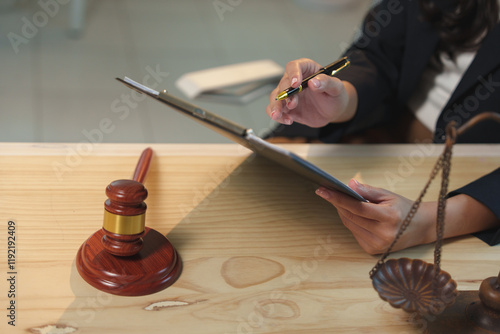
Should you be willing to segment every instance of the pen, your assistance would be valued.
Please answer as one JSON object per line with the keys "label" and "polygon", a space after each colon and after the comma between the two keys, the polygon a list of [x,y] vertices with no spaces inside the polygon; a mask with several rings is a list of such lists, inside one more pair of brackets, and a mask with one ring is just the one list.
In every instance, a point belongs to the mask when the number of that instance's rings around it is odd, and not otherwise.
{"label": "pen", "polygon": [[308,86],[308,81],[316,76],[320,74],[325,74],[330,76],[334,75],[341,70],[349,66],[350,61],[346,56],[322,68],[317,72],[308,77],[302,81],[301,85],[295,88],[290,87],[278,94],[275,100],[282,100],[292,95],[300,92]]}

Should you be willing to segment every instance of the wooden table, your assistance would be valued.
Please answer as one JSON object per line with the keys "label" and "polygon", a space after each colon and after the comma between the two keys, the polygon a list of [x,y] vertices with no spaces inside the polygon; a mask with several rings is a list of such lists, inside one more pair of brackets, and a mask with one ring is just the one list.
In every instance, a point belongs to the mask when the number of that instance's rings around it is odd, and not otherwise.
{"label": "wooden table", "polygon": [[[2,261],[0,333],[358,333],[419,333],[408,321],[408,315],[380,301],[367,274],[378,258],[365,254],[338,218],[335,208],[314,194],[315,186],[285,169],[259,157],[236,145],[151,144],[155,154],[145,185],[149,191],[146,225],[166,235],[178,250],[183,262],[183,273],[174,285],[158,293],[141,297],[122,297],[101,292],[88,285],[79,275],[75,266],[75,255],[81,244],[102,225],[106,186],[112,181],[130,177],[145,144],[4,144],[0,145],[0,212]],[[416,198],[443,148],[439,145],[353,146],[327,145],[290,145],[285,147],[308,159],[344,182],[355,176],[363,182],[395,191],[412,199]],[[490,247],[473,237],[466,236],[448,241],[444,244],[442,266],[457,281],[459,290],[477,290],[481,280],[499,273],[499,247]],[[454,148],[450,191],[500,166],[500,145],[471,146],[465,145]],[[394,257],[405,256],[433,262],[433,245],[424,245],[395,253]],[[15,236],[15,258],[7,264],[9,236]],[[436,200],[439,183],[435,181],[426,199]],[[15,327],[8,324],[11,303],[15,305]]]}

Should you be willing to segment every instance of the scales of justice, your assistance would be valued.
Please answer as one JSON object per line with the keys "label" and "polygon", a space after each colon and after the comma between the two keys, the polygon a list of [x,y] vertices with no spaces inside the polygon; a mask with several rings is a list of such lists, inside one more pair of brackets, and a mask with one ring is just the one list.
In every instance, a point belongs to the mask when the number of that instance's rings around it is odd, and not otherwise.
{"label": "scales of justice", "polygon": [[[404,220],[392,243],[370,272],[373,286],[383,300],[389,302],[391,306],[402,309],[410,314],[411,322],[421,325],[421,332],[433,334],[449,333],[458,334],[485,334],[500,333],[500,274],[496,277],[490,277],[483,280],[478,291],[457,291],[457,284],[446,271],[441,270],[440,265],[444,226],[447,189],[451,164],[452,148],[456,141],[457,137],[478,123],[487,120],[493,120],[500,123],[500,113],[486,112],[475,116],[458,129],[454,121],[447,124],[445,147],[434,167],[426,184]],[[436,227],[436,240],[434,254],[434,264],[430,264],[418,259],[411,259],[405,258],[385,260],[400,237],[411,222],[430,184],[437,174],[442,169],[442,179],[438,202],[438,207]]]}

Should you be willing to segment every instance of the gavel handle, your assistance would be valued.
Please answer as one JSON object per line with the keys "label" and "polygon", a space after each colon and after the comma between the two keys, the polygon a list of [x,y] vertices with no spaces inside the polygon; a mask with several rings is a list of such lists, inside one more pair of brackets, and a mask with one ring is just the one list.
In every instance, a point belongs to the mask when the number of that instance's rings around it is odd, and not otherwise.
{"label": "gavel handle", "polygon": [[147,174],[153,154],[153,150],[150,148],[146,148],[142,153],[140,157],[133,175],[133,180],[138,182],[143,183]]}

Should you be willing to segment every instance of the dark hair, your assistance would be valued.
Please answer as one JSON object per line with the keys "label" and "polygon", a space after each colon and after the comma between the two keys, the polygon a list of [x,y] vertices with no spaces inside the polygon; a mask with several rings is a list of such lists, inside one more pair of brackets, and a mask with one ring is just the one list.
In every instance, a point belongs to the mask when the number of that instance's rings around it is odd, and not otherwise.
{"label": "dark hair", "polygon": [[419,4],[422,12],[423,20],[430,22],[438,32],[441,40],[439,51],[443,51],[447,53],[451,56],[457,51],[473,50],[478,48],[480,44],[482,36],[493,28],[497,24],[499,17],[499,6],[497,0],[456,0],[452,1],[440,0],[419,0]]}

